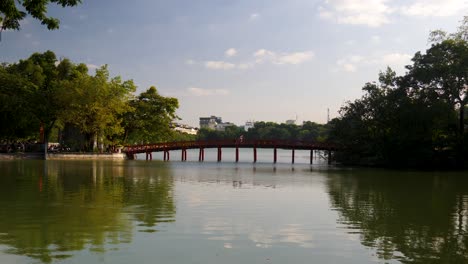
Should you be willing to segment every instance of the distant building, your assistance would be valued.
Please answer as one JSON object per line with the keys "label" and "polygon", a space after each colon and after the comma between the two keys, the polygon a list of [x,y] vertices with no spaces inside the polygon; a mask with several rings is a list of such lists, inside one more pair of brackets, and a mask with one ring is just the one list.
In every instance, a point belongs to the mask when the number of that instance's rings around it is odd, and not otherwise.
{"label": "distant building", "polygon": [[295,125],[296,124],[296,120],[286,120],[286,122],[285,123],[289,125]]}
{"label": "distant building", "polygon": [[226,128],[229,127],[235,126],[235,124],[228,122],[224,122],[226,123],[220,123],[215,126],[215,129],[218,131],[225,131]]}
{"label": "distant building", "polygon": [[177,131],[183,133],[194,135],[196,135],[198,131],[198,129],[194,127],[189,126],[189,125],[174,123],[172,123],[171,126],[174,131]]}
{"label": "distant building", "polygon": [[247,131],[251,128],[254,128],[254,121],[246,121],[244,126],[244,130]]}
{"label": "distant building", "polygon": [[217,125],[222,123],[222,119],[221,117],[211,116],[209,117],[200,117],[199,122],[200,128],[216,129],[216,127]]}

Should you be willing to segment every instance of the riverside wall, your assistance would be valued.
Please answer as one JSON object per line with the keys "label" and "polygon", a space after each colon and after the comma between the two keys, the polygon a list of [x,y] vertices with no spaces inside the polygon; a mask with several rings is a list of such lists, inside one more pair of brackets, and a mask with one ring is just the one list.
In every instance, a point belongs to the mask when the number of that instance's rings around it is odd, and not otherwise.
{"label": "riverside wall", "polygon": [[[126,154],[122,153],[107,153],[103,154],[97,153],[47,153],[47,160],[123,160],[127,159]],[[2,153],[0,155],[0,160],[5,160],[26,159],[44,159],[44,153]]]}

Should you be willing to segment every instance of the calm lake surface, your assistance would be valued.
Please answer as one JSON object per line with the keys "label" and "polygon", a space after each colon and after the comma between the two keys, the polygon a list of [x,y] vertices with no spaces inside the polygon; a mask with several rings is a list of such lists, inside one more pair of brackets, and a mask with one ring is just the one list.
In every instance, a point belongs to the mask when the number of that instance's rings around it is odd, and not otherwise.
{"label": "calm lake surface", "polygon": [[[234,163],[161,161],[40,161],[34,160],[0,161],[0,263],[225,263],[468,263],[468,172],[408,172],[328,167],[323,160],[314,160],[314,165],[308,165],[308,154],[297,153],[296,161],[303,164],[271,164],[266,152],[262,163],[251,164],[251,156],[243,155],[246,162]],[[290,151],[279,156],[290,162]],[[223,160],[234,159],[223,152]],[[172,154],[171,159],[180,160],[180,155]]]}

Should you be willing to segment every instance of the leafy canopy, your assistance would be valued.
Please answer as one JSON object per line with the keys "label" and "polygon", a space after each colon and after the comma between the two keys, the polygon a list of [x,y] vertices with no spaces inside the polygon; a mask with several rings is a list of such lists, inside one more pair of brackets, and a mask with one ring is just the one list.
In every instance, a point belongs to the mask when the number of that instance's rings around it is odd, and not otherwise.
{"label": "leafy canopy", "polygon": [[55,18],[47,16],[47,8],[50,3],[54,3],[63,7],[75,6],[81,3],[81,0],[0,0],[0,31],[9,29],[14,30],[20,30],[20,21],[24,19],[29,13],[34,18],[38,20],[50,30],[59,29],[59,20]]}

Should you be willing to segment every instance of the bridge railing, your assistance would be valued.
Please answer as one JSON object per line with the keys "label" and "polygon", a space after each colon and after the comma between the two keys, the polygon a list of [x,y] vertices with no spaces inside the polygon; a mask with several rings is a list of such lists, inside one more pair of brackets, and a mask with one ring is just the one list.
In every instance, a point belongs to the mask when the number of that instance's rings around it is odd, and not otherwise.
{"label": "bridge railing", "polygon": [[293,148],[312,149],[333,150],[337,150],[338,148],[335,144],[331,143],[321,142],[293,141],[289,140],[250,140],[232,139],[230,140],[221,140],[199,141],[190,141],[168,142],[155,143],[136,145],[128,145],[124,147],[123,151],[127,153],[140,153],[179,149],[202,148],[243,147],[276,148]]}

